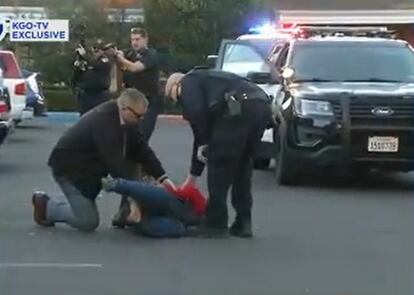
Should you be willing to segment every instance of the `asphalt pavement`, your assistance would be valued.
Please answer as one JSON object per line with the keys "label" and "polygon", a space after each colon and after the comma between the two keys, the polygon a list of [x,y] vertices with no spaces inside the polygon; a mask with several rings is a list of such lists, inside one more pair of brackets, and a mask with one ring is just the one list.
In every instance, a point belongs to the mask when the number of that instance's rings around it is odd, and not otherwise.
{"label": "asphalt pavement", "polygon": [[[119,201],[118,196],[104,193],[98,202],[102,223],[95,233],[85,235],[62,224],[54,228],[40,228],[32,222],[31,192],[35,189],[43,189],[54,195],[60,194],[50,175],[46,162],[54,143],[74,118],[52,117],[27,123],[16,129],[6,144],[0,147],[0,295],[125,295],[129,294],[162,295],[341,295],[409,295],[414,293],[413,274],[414,174],[382,174],[374,173],[361,177],[348,178],[311,176],[300,187],[281,187],[275,184],[272,171],[257,171],[254,176],[254,220],[255,238],[251,240],[232,238],[221,240],[210,240],[191,238],[164,240],[154,240],[135,236],[130,232],[111,228],[110,221]],[[191,147],[191,132],[185,123],[163,119],[159,123],[151,143],[172,178],[177,182],[183,181],[187,172]]]}

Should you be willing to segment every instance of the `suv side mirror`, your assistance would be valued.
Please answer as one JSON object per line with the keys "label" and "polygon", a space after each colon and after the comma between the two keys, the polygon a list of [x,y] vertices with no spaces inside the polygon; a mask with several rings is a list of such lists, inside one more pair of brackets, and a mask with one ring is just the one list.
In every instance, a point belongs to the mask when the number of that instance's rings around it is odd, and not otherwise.
{"label": "suv side mirror", "polygon": [[295,73],[295,71],[291,68],[287,68],[283,69],[282,73],[282,77],[287,80],[289,80],[293,78]]}
{"label": "suv side mirror", "polygon": [[208,67],[211,68],[215,68],[216,66],[216,64],[218,59],[218,55],[208,55],[207,58],[206,62]]}
{"label": "suv side mirror", "polygon": [[256,84],[268,84],[274,82],[272,77],[271,73],[265,72],[249,72],[247,75],[247,79]]}

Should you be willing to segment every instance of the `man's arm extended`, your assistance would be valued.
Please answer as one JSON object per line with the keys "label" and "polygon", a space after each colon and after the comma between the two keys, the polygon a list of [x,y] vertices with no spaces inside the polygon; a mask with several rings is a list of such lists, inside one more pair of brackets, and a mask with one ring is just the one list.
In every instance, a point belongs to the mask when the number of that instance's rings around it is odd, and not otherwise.
{"label": "man's arm extended", "polygon": [[155,67],[157,63],[157,60],[156,55],[152,52],[148,51],[137,61],[133,62],[125,58],[124,54],[118,51],[117,55],[117,59],[118,61],[127,71],[132,72],[140,72]]}
{"label": "man's arm extended", "polygon": [[140,61],[132,62],[128,60],[124,57],[123,56],[118,54],[117,57],[118,62],[124,67],[124,69],[130,72],[140,72],[145,70],[146,68],[144,64]]}

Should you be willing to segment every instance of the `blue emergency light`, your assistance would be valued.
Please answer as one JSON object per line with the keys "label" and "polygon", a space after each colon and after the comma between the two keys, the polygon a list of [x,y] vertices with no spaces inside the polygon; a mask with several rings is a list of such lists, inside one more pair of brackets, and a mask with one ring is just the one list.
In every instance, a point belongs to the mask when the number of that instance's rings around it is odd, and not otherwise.
{"label": "blue emergency light", "polygon": [[259,34],[264,35],[271,34],[275,32],[275,26],[271,23],[267,22],[260,25],[255,26],[249,29],[249,33],[255,34]]}

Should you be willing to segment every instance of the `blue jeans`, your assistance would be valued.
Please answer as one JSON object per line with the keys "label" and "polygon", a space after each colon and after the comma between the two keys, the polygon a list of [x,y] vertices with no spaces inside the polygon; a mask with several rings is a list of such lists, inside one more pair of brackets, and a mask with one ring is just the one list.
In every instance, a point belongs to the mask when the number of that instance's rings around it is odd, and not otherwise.
{"label": "blue jeans", "polygon": [[95,230],[99,224],[99,214],[94,200],[98,192],[88,191],[88,189],[81,191],[75,184],[65,177],[54,175],[55,180],[60,187],[66,198],[66,200],[62,200],[55,198],[50,199],[47,205],[47,220],[55,222],[61,222],[69,224],[69,225],[82,231],[87,231],[89,232]]}
{"label": "blue jeans", "polygon": [[122,195],[126,195],[135,200],[139,205],[143,213],[143,217],[138,228],[143,234],[156,237],[176,237],[185,235],[185,230],[187,226],[198,224],[199,218],[193,211],[190,204],[179,199],[165,189],[160,187],[141,182],[122,179],[118,179],[116,185],[111,191],[118,193]]}

